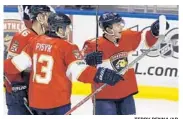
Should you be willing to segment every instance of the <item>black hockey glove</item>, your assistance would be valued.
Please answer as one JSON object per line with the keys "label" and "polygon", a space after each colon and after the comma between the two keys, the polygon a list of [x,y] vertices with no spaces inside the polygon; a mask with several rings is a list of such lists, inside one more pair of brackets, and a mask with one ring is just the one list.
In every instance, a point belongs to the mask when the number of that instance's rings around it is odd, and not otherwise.
{"label": "black hockey glove", "polygon": [[107,83],[109,85],[113,86],[114,85],[121,80],[124,80],[122,76],[116,73],[118,72],[111,70],[107,68],[99,67],[97,73],[96,73],[94,81],[97,83]]}
{"label": "black hockey glove", "polygon": [[12,87],[12,91],[14,92],[17,92],[27,90],[27,85],[23,82],[13,82],[11,83]]}
{"label": "black hockey glove", "polygon": [[[154,36],[158,36],[159,34],[159,20],[156,20],[151,26],[151,31]],[[170,23],[166,22],[166,30],[169,29],[169,24]]]}
{"label": "black hockey glove", "polygon": [[94,52],[87,54],[85,58],[86,64],[91,65],[89,66],[94,66],[98,64],[101,64],[102,63],[102,59],[103,53],[100,51],[96,52]]}
{"label": "black hockey glove", "polygon": [[12,93],[10,95],[12,96],[12,100],[7,100],[9,104],[19,104],[24,105],[24,103],[23,98],[27,98],[28,96],[28,92],[27,85],[23,82],[11,82],[12,88]]}

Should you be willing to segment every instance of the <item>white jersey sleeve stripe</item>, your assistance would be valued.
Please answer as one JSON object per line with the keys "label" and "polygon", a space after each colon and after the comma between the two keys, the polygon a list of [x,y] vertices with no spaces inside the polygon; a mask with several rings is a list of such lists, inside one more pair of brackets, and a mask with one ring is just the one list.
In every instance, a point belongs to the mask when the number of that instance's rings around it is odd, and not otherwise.
{"label": "white jersey sleeve stripe", "polygon": [[13,60],[11,60],[15,67],[21,72],[29,67],[33,66],[32,65],[32,61],[29,55],[26,53],[22,51],[21,54],[16,56],[11,59]]}
{"label": "white jersey sleeve stripe", "polygon": [[72,81],[77,81],[81,74],[88,66],[88,64],[87,66],[84,60],[77,60],[69,64],[69,66],[68,66],[66,74],[69,79],[70,77],[71,75],[72,77]]}

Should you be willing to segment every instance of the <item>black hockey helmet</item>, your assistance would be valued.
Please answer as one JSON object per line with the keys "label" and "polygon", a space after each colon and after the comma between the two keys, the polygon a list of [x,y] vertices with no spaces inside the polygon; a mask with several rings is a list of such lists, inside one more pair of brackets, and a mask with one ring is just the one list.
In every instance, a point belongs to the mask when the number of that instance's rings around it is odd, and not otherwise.
{"label": "black hockey helmet", "polygon": [[51,12],[51,10],[49,6],[45,5],[31,5],[29,12],[30,17],[32,20],[36,19],[37,15],[41,13],[50,12]]}
{"label": "black hockey helmet", "polygon": [[123,19],[121,18],[119,14],[111,12],[107,12],[103,14],[102,14],[99,19],[99,25],[101,29],[106,30],[107,27],[112,27],[113,22],[114,23],[123,22],[121,23],[125,24]]}
{"label": "black hockey helmet", "polygon": [[62,13],[56,13],[58,14],[54,13],[51,13],[49,16],[48,20],[49,30],[49,31],[54,32],[55,32],[60,28],[66,29],[67,25],[71,25],[71,21],[69,17],[66,15]]}

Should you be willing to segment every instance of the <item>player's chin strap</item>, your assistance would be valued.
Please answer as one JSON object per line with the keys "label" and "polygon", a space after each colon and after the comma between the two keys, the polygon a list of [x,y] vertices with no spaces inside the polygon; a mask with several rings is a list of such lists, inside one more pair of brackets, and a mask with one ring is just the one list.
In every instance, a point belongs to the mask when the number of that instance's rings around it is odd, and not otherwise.
{"label": "player's chin strap", "polygon": [[58,37],[59,35],[59,37],[64,39],[68,37],[67,36],[66,34],[63,35],[57,32],[56,33]]}
{"label": "player's chin strap", "polygon": [[[162,14],[159,18],[160,22],[159,23],[160,27],[159,32],[159,36],[157,41],[154,45],[139,56],[131,62],[118,73],[121,74],[121,75],[125,73],[129,68],[129,67],[133,67],[134,65],[135,64],[145,56],[151,51],[159,45],[160,45],[161,42],[165,39],[166,25],[166,17],[163,15]],[[70,114],[82,105],[96,94],[101,91],[101,90],[107,86],[107,84],[104,84],[98,88],[93,92],[78,103],[69,110],[65,115],[69,115]]]}
{"label": "player's chin strap", "polygon": [[65,32],[61,34],[62,33],[58,33],[60,32],[58,31],[55,32],[57,36],[61,37],[59,38],[67,39],[69,34],[73,29],[72,25],[70,24],[71,25],[67,25],[61,29]]}
{"label": "player's chin strap", "polygon": [[[114,29],[113,31],[112,27],[111,25],[111,32],[113,33],[110,33],[105,30],[103,30],[104,33],[110,35],[108,36],[113,36],[115,40],[116,39],[119,39],[119,37],[116,37],[114,33]],[[122,23],[123,26],[125,26],[125,23]]]}
{"label": "player's chin strap", "polygon": [[[37,20],[39,23],[40,23],[43,35],[45,33],[46,31],[46,30],[45,26],[43,22],[42,23],[38,17]],[[48,7],[49,7],[51,12],[56,13],[54,9],[53,10],[53,6],[52,8],[49,4]],[[46,15],[44,13],[44,17],[46,20]],[[64,35],[63,37],[65,37]]]}
{"label": "player's chin strap", "polygon": [[104,33],[108,35],[113,37],[114,39],[115,40],[111,40],[109,41],[113,42],[116,47],[120,46],[119,45],[117,41],[118,41],[119,37],[116,37],[114,34],[114,30],[112,28],[112,33],[108,33],[108,32],[104,30]]}
{"label": "player's chin strap", "polygon": [[110,36],[114,36],[115,38],[114,34],[114,30],[112,28],[112,33],[110,33],[105,30],[104,29],[104,33],[110,35]]}
{"label": "player's chin strap", "polygon": [[56,36],[59,36],[60,38],[67,39],[67,35],[66,30],[64,34],[58,33],[60,32],[54,32],[58,35]]}
{"label": "player's chin strap", "polygon": [[[39,17],[36,17],[36,19],[40,24],[42,32],[43,35],[46,31],[44,24],[40,19]],[[46,20],[46,16],[44,16],[45,18]]]}
{"label": "player's chin strap", "polygon": [[41,24],[42,33],[44,34],[46,32],[45,28],[43,24]]}

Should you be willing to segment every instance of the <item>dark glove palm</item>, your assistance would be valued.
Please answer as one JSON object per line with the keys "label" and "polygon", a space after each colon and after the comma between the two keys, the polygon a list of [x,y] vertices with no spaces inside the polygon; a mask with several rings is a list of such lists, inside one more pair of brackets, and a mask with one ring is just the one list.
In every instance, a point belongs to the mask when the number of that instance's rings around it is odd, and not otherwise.
{"label": "dark glove palm", "polygon": [[107,68],[100,67],[100,69],[99,67],[95,77],[95,82],[98,83],[107,83],[109,85],[113,86],[114,85],[121,80],[124,80],[122,76],[120,75],[115,71],[111,70]]}
{"label": "dark glove palm", "polygon": [[98,65],[96,64],[101,64],[102,63],[102,59],[103,53],[100,51],[96,52],[94,52],[87,54],[85,60],[88,65],[93,66]]}
{"label": "dark glove palm", "polygon": [[[156,20],[151,26],[151,31],[154,36],[158,36],[159,34],[159,20]],[[170,23],[166,22],[166,30],[169,29],[169,24]]]}

